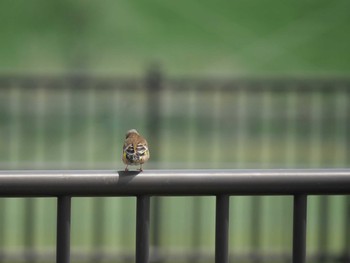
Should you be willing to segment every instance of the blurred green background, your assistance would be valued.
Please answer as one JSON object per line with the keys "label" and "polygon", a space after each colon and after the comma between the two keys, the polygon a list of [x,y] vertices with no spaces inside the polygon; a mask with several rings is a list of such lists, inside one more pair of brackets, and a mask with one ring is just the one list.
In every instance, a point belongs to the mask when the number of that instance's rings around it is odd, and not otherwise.
{"label": "blurred green background", "polygon": [[164,66],[169,74],[191,75],[196,74],[231,75],[250,74],[347,74],[350,68],[349,64],[350,56],[348,49],[350,42],[348,28],[350,20],[348,13],[350,3],[346,1],[278,1],[274,0],[258,1],[142,1],[68,1],[15,1],[5,0],[1,2],[0,15],[1,19],[0,68],[5,71],[45,73],[68,72],[86,70],[106,74],[143,74],[144,68],[152,61],[158,61]]}
{"label": "blurred green background", "polygon": [[[127,129],[136,128],[150,141],[152,159],[145,169],[224,168],[310,168],[349,167],[349,101],[350,37],[348,33],[350,22],[349,1],[237,1],[233,2],[217,1],[4,1],[0,2],[0,169],[124,169],[121,159],[121,147]],[[72,209],[72,262],[89,261],[132,262],[135,238],[135,198],[74,198]],[[292,197],[231,197],[230,250],[236,262],[257,262],[253,254],[262,253],[268,262],[287,262],[291,251]],[[215,199],[211,197],[165,197],[152,202],[152,242],[159,246],[167,262],[195,262],[191,257],[198,252],[204,257],[196,262],[209,262],[214,248]],[[1,199],[0,204],[0,260],[7,262],[27,261],[52,262],[55,247],[56,213],[55,199]],[[323,197],[309,197],[308,238],[308,255],[315,256],[312,262],[336,262],[349,248],[349,198],[343,196]],[[329,258],[317,258],[318,252],[326,252]],[[157,206],[161,213],[154,213]]]}

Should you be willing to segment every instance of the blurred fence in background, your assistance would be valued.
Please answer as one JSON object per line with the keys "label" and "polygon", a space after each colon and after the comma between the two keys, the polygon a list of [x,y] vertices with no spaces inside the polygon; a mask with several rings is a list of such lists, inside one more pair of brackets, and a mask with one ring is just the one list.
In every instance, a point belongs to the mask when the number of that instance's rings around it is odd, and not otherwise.
{"label": "blurred fence in background", "polygon": [[[84,75],[56,76],[0,76],[0,169],[124,169],[121,160],[121,150],[126,130],[137,128],[150,142],[151,160],[144,169],[208,168],[325,168],[350,167],[350,78],[238,78],[234,79],[206,78],[170,78],[153,69],[143,78],[104,77]],[[131,198],[74,198],[72,214],[72,250],[77,260],[95,262],[119,259],[126,262],[132,260],[134,242],[135,200]],[[179,197],[154,198],[152,217],[152,242],[154,256],[160,251],[167,256],[158,258],[158,262],[202,262],[213,253],[214,231],[214,198],[206,197],[183,198]],[[292,229],[291,197],[232,197],[230,241],[238,262],[288,262],[292,235],[286,236],[284,228]],[[12,262],[23,259],[34,262],[51,258],[55,244],[55,218],[54,199],[0,199],[0,261]],[[338,262],[350,250],[350,198],[343,196],[329,197],[309,197],[308,249],[315,262]]]}

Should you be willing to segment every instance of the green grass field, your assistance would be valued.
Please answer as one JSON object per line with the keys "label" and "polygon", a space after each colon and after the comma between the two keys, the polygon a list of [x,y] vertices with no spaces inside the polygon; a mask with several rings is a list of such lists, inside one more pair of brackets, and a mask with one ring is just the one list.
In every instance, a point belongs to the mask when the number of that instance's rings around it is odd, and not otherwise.
{"label": "green grass field", "polygon": [[128,1],[106,1],[102,3],[94,1],[61,1],[57,3],[36,0],[30,3],[23,1],[15,3],[8,1],[3,2],[0,10],[2,39],[0,46],[0,70],[7,72],[66,72],[86,70],[106,74],[140,75],[151,62],[156,61],[162,64],[170,75],[220,75],[303,74],[348,74],[350,68],[348,47],[350,43],[350,37],[346,34],[350,21],[347,10],[350,6],[347,0],[333,1],[283,2],[270,0],[266,1],[238,1],[232,2],[218,1],[162,1],[156,0],[135,3]]}

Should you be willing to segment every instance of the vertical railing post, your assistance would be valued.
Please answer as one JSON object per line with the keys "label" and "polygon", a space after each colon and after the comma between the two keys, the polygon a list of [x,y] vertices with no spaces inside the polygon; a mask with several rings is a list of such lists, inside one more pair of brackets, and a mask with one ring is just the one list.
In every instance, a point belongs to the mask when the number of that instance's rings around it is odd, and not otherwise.
{"label": "vertical railing post", "polygon": [[305,263],[306,259],[306,229],[307,207],[307,195],[294,195],[294,203],[293,226],[293,254],[292,259],[293,257],[292,263]]}
{"label": "vertical railing post", "polygon": [[137,201],[136,222],[136,263],[149,263],[149,232],[150,210],[150,196],[141,195],[137,197]]}
{"label": "vertical railing post", "polygon": [[59,196],[57,203],[57,231],[56,254],[56,263],[70,263],[70,235],[71,213],[71,196]]}
{"label": "vertical railing post", "polygon": [[229,255],[228,247],[229,231],[229,195],[218,195],[216,198],[216,221],[215,254],[215,263],[228,263]]}

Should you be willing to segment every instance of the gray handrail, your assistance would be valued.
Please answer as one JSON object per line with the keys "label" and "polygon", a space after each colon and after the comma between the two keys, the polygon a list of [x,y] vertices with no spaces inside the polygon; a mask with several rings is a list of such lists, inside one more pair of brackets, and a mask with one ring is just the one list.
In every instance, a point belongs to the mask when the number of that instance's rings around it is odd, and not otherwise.
{"label": "gray handrail", "polygon": [[350,169],[287,169],[257,170],[245,169],[247,170],[147,170],[141,173],[136,171],[127,172],[123,171],[78,171],[74,170],[22,171],[0,171],[0,197],[53,196],[57,197],[57,229],[56,262],[65,263],[70,263],[70,231],[71,197],[76,196],[137,196],[136,244],[135,257],[137,263],[149,263],[149,232],[150,210],[150,195],[216,195],[216,218],[215,263],[228,263],[229,257],[228,241],[229,225],[229,195],[294,195],[293,238],[292,259],[293,263],[304,263],[306,259],[306,232],[307,210],[307,196],[314,194],[350,194]]}
{"label": "gray handrail", "polygon": [[136,171],[129,172],[106,170],[91,171],[87,170],[82,171],[76,170],[0,171],[0,197],[42,196],[126,196],[149,195],[164,195],[168,196],[185,195],[216,195],[220,194],[233,195],[284,195],[305,194],[309,195],[336,194],[350,194],[350,169],[275,169],[267,170],[252,169],[234,170],[146,170],[140,173]]}

